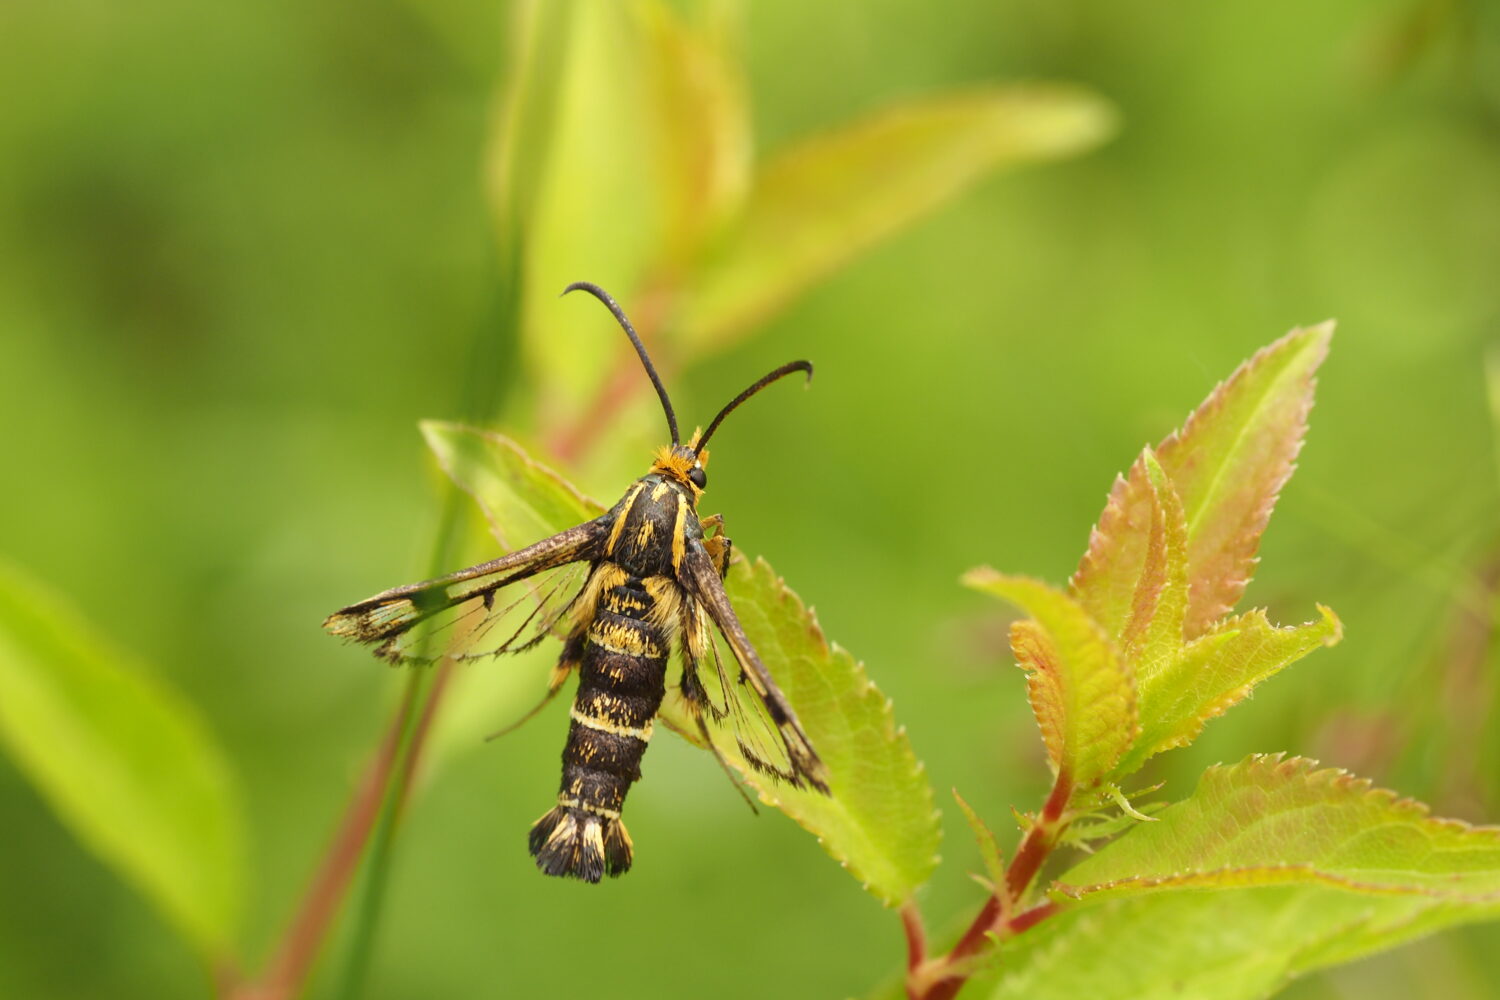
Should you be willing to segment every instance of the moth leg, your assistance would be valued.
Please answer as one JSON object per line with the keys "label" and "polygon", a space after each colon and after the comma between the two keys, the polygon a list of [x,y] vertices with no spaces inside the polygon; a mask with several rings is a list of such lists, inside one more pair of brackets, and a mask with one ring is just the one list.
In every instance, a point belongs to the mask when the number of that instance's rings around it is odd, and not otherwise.
{"label": "moth leg", "polygon": [[723,518],[721,514],[714,514],[702,519],[700,523],[706,532],[702,542],[722,580],[727,574],[732,553],[732,541],[724,533]]}
{"label": "moth leg", "polygon": [[549,677],[548,689],[540,701],[517,721],[485,737],[486,741],[494,740],[517,729],[542,711],[562,688],[571,674],[580,664],[587,632],[586,626],[577,628],[568,637],[558,661],[554,666]]}

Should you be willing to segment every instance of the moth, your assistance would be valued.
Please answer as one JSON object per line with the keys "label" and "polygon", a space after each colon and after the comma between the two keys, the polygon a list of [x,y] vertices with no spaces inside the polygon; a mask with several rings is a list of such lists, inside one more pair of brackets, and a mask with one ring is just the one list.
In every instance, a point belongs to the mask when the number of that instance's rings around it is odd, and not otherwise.
{"label": "moth", "polygon": [[374,647],[375,654],[394,662],[423,662],[422,645],[449,644],[445,657],[469,659],[521,652],[555,635],[563,644],[544,699],[526,718],[547,704],[575,670],[579,674],[556,804],[529,831],[529,848],[541,872],[596,882],[629,870],[634,850],[620,813],[629,788],[641,776],[640,765],[667,689],[668,664],[675,649],[681,667],[676,690],[705,745],[728,767],[712,740],[711,728],[731,733],[744,759],[757,770],[797,787],[829,793],[827,771],[793,710],[749,640],[722,586],[733,550],[719,514],[699,519],[698,505],[707,485],[708,442],[727,415],[762,389],[795,371],[813,375],[809,361],[792,361],[764,375],[727,403],[704,430],[682,444],[669,396],[643,344],[621,307],[598,285],[575,281],[563,293],[581,290],[602,301],[628,336],[660,398],[672,443],[658,450],[651,467],[607,513],[506,555],[442,577],[388,590],[335,612],[323,624],[331,634]]}

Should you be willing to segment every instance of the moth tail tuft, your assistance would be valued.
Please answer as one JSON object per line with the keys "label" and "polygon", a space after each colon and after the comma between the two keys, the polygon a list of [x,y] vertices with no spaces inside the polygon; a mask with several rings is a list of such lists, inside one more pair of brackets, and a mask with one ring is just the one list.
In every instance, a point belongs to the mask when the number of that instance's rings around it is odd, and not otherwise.
{"label": "moth tail tuft", "polygon": [[633,858],[633,844],[624,824],[618,818],[605,821],[604,838],[606,857],[606,872],[613,877],[617,877],[630,869]]}
{"label": "moth tail tuft", "polygon": [[532,827],[529,836],[529,846],[539,869],[550,876],[578,878],[591,883],[598,883],[605,874],[615,878],[629,869],[633,856],[632,843],[623,823],[618,818],[604,817],[583,809],[559,805],[540,818]]}

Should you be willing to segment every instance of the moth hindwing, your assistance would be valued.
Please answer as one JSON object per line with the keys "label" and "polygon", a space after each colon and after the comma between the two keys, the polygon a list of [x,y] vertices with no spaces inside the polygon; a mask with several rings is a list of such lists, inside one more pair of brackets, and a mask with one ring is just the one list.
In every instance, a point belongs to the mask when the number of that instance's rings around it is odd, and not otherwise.
{"label": "moth hindwing", "polygon": [[335,612],[324,623],[330,633],[374,647],[376,654],[394,662],[430,662],[433,658],[473,659],[523,651],[553,636],[562,642],[546,697],[554,695],[574,671],[579,674],[556,805],[531,827],[530,850],[543,873],[594,881],[629,870],[634,851],[620,814],[630,786],[641,777],[640,764],[666,691],[668,664],[675,649],[681,667],[676,688],[705,745],[718,755],[712,735],[725,732],[752,768],[780,780],[828,794],[828,773],[792,708],[748,638],[724,590],[732,550],[718,517],[699,519],[698,503],[706,488],[707,441],[728,414],[761,389],[793,372],[813,373],[808,361],[786,363],[753,383],[721,409],[705,430],[683,445],[669,397],[638,335],[614,300],[597,286],[579,281],[564,291],[586,290],[607,306],[632,342],[662,403],[672,443],[659,450],[649,471],[605,514],[491,561],[438,578],[389,590]]}

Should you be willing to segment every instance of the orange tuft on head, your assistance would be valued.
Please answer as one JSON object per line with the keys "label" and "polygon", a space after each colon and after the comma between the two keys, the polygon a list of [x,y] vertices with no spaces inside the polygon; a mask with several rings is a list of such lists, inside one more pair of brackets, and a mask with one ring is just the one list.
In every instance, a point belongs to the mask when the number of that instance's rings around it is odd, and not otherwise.
{"label": "orange tuft on head", "polygon": [[706,466],[709,456],[707,448],[695,456],[693,449],[699,437],[699,432],[695,432],[693,438],[687,445],[663,446],[655,453],[652,471],[666,475],[678,482],[691,488],[695,498],[703,494],[703,488],[694,482],[690,474],[695,467],[701,468]]}

